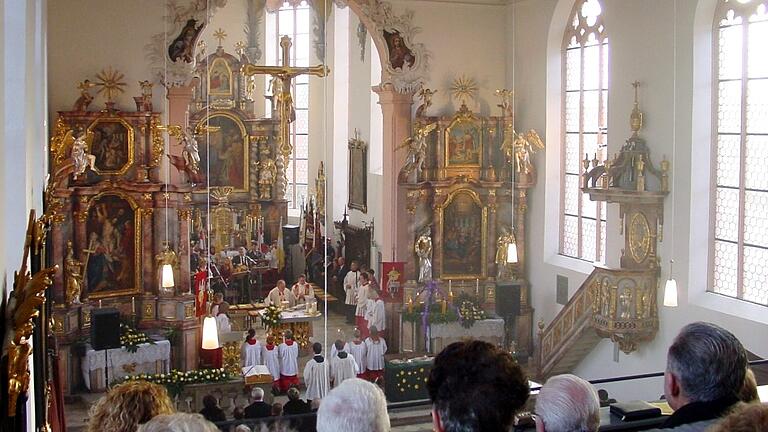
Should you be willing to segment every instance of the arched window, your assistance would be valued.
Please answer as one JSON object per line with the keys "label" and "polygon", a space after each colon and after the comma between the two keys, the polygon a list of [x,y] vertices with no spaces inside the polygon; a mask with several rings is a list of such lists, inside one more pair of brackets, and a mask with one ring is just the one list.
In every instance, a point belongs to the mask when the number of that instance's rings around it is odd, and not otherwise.
{"label": "arched window", "polygon": [[765,46],[768,41],[768,1],[752,0],[720,1],[714,21],[714,101],[713,118],[714,130],[712,148],[714,158],[712,176],[714,191],[711,204],[712,214],[711,271],[710,291],[760,304],[768,305],[768,183],[768,77],[768,58],[765,54]]}
{"label": "arched window", "polygon": [[[282,50],[280,46],[280,38],[285,35],[290,36],[292,43],[290,65],[295,66],[309,66],[310,47],[311,15],[310,6],[306,0],[285,2],[276,12],[266,14],[266,49],[265,60],[267,65],[282,64]],[[308,184],[309,122],[309,77],[305,75],[300,75],[292,80],[292,91],[296,115],[296,119],[291,126],[291,141],[294,147],[286,170],[288,182],[286,190],[286,197],[288,204],[289,214],[298,215],[302,203],[306,201]],[[270,113],[271,105],[267,100],[266,112]],[[267,87],[270,80],[266,80]],[[271,93],[269,88],[266,93]]]}
{"label": "arched window", "polygon": [[606,156],[609,45],[606,30],[603,22],[601,2],[597,0],[576,0],[563,40],[563,114],[561,194],[560,237],[559,252],[563,255],[589,261],[605,261],[606,211],[604,203],[591,201],[580,189],[583,168],[582,161],[586,157],[591,160],[596,155],[599,160],[604,160]]}

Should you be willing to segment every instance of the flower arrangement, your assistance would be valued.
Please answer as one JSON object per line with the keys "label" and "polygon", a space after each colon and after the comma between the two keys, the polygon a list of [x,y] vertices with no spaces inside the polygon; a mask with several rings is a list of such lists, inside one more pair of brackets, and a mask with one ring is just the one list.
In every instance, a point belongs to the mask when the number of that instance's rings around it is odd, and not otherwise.
{"label": "flower arrangement", "polygon": [[[446,312],[442,314],[442,307],[440,303],[434,303],[429,306],[429,311],[428,320],[429,324],[441,324],[455,322],[459,320],[459,316],[454,308],[446,308]],[[422,307],[420,307],[409,312],[405,309],[402,313],[402,318],[404,322],[421,322],[424,311]]]}
{"label": "flower arrangement", "polygon": [[219,382],[225,382],[230,380],[231,376],[224,368],[219,369],[203,369],[187,371],[180,371],[175,369],[168,373],[154,374],[140,374],[127,376],[121,379],[116,380],[113,385],[131,381],[146,381],[165,386],[172,397],[176,396],[182,393],[185,385],[190,384],[195,384]]}
{"label": "flower arrangement", "polygon": [[138,349],[139,345],[145,343],[154,344],[154,341],[149,338],[146,334],[133,328],[128,324],[124,323],[120,323],[120,333],[121,331],[120,340],[121,344],[128,352],[135,353]]}
{"label": "flower arrangement", "polygon": [[264,313],[262,316],[262,321],[263,325],[267,328],[275,328],[279,326],[282,320],[281,317],[281,312],[278,306],[274,305],[271,305],[266,308]]}
{"label": "flower arrangement", "polygon": [[478,299],[465,293],[459,295],[456,303],[458,306],[459,320],[464,328],[470,328],[474,325],[475,321],[487,319],[487,317],[485,312],[480,305]]}

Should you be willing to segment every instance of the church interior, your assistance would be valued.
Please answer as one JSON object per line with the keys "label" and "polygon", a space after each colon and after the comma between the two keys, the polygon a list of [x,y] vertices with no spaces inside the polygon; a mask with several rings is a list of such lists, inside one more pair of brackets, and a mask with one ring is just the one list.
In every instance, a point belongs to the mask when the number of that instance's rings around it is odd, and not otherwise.
{"label": "church interior", "polygon": [[[673,411],[663,400],[669,348],[686,324],[705,321],[726,329],[744,345],[762,402],[768,403],[768,129],[768,61],[759,48],[768,38],[768,0],[0,0],[0,204],[2,287],[2,431],[92,431],[103,400],[122,386],[146,381],[166,388],[173,412],[202,414],[222,430],[312,430],[321,401],[347,377],[369,381],[383,390],[392,431],[435,431],[429,381],[435,357],[453,343],[481,339],[511,357],[526,375],[532,396],[516,417],[517,430],[532,430],[535,393],[551,376],[574,374],[601,390],[601,430],[642,430],[660,426],[661,420],[621,425],[608,401],[653,401],[663,419]],[[307,411],[288,410],[299,397]],[[253,414],[258,403],[266,407],[266,417]]]}

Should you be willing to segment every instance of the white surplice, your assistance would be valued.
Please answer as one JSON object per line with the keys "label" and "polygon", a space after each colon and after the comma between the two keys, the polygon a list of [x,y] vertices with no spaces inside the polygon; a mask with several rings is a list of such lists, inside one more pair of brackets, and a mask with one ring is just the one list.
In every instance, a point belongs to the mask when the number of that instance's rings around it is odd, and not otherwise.
{"label": "white surplice", "polygon": [[280,373],[285,376],[294,376],[298,375],[298,365],[297,361],[299,354],[299,349],[298,344],[293,340],[290,345],[285,342],[279,345]]}
{"label": "white surplice", "polygon": [[315,294],[312,287],[308,282],[302,285],[297,282],[291,289],[292,293],[295,298],[297,303],[309,303],[315,298]]}
{"label": "white surplice", "polygon": [[386,323],[385,318],[385,307],[384,302],[380,299],[376,300],[369,300],[366,309],[366,313],[365,318],[368,323],[369,329],[374,326],[376,327],[379,332],[385,330]]}
{"label": "white surplice", "polygon": [[354,357],[359,369],[359,373],[365,372],[367,365],[366,356],[367,358],[367,347],[364,341],[361,341],[358,345],[353,341],[349,343],[349,348],[348,352]]}
{"label": "white surplice", "polygon": [[358,286],[360,281],[360,271],[349,271],[346,275],[344,279],[343,284],[345,291],[346,296],[345,299],[345,305],[356,305],[356,294],[358,290]]}
{"label": "white surplice", "polygon": [[357,298],[355,315],[361,317],[365,317],[366,310],[368,301],[368,295],[370,287],[368,284],[359,286],[356,294]]}
{"label": "white surplice", "polygon": [[222,313],[217,315],[215,319],[217,327],[219,338],[221,338],[223,334],[231,332],[231,326],[229,318],[227,315]]}
{"label": "white surplice", "polygon": [[[334,359],[336,358],[339,351],[337,349],[334,343],[331,345],[330,354],[330,359]],[[346,352],[349,353],[349,343],[345,343],[344,348],[343,346],[342,352]]]}
{"label": "white surplice", "polygon": [[270,346],[266,344],[262,349],[262,359],[265,365],[270,372],[274,380],[278,380],[280,377],[280,371],[279,348],[274,345]]}
{"label": "white surplice", "polygon": [[331,360],[331,379],[335,388],[345,380],[351,378],[355,378],[360,371],[356,361],[352,355],[348,354],[345,358],[335,357]]}
{"label": "white surplice", "polygon": [[367,361],[366,366],[367,370],[384,370],[384,356],[387,351],[387,346],[384,339],[380,338],[376,341],[369,337],[365,341],[367,351],[366,360]]}
{"label": "white surplice", "polygon": [[241,359],[242,367],[246,367],[253,366],[261,364],[261,354],[262,348],[261,344],[257,341],[253,344],[251,344],[247,341],[242,344],[241,353]]}
{"label": "white surplice", "polygon": [[324,398],[330,389],[329,378],[329,371],[328,362],[320,356],[315,356],[307,362],[303,374],[306,387],[306,399],[314,401]]}
{"label": "white surplice", "polygon": [[279,289],[280,288],[276,287],[271,290],[267,296],[264,301],[267,306],[271,305],[275,305],[280,306],[283,301],[288,301],[289,307],[293,307],[296,303],[296,299],[292,292],[286,288],[281,293]]}

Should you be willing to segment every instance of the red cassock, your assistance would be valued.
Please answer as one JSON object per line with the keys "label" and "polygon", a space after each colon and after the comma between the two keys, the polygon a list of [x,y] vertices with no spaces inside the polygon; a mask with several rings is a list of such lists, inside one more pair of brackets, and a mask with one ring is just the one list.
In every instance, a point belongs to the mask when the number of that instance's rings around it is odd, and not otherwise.
{"label": "red cassock", "polygon": [[199,317],[205,316],[207,313],[206,307],[208,300],[207,284],[205,282],[208,276],[207,270],[201,270],[194,274],[194,284],[196,300],[196,316]]}

